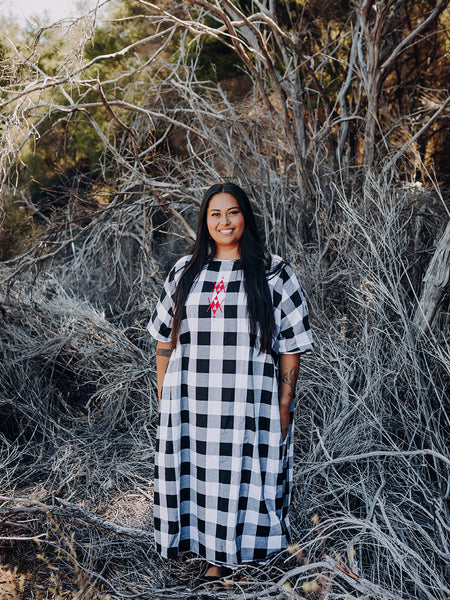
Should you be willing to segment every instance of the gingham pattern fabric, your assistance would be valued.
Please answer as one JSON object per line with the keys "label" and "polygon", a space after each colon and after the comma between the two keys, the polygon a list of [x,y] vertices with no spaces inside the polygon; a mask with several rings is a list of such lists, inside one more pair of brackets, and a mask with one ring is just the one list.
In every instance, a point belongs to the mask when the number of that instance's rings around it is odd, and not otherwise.
{"label": "gingham pattern fabric", "polygon": [[[296,277],[288,265],[267,280],[272,294],[277,333],[272,353],[262,353],[250,337],[242,269],[239,261],[214,259],[203,268],[188,297],[177,345],[170,358],[163,385],[155,462],[154,526],[157,549],[162,556],[172,558],[185,551],[194,552],[211,563],[231,566],[252,561],[261,561],[286,547],[290,539],[288,514],[292,479],[293,452],[290,432],[283,443],[281,433],[278,403],[278,354],[311,351],[312,343],[306,304]],[[172,320],[172,297],[178,280],[189,257],[183,257],[170,271],[148,328],[153,337],[164,342],[170,341]],[[282,259],[274,256],[273,266]]]}

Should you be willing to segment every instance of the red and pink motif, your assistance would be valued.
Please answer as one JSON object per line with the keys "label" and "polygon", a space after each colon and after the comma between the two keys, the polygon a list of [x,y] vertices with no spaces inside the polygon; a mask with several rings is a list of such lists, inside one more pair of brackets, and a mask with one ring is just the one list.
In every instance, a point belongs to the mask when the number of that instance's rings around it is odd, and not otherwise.
{"label": "red and pink motif", "polygon": [[219,282],[214,285],[212,292],[215,293],[212,300],[208,297],[209,307],[207,310],[211,309],[214,319],[218,310],[222,311],[222,305],[225,299],[226,288],[228,284],[224,285],[223,278]]}

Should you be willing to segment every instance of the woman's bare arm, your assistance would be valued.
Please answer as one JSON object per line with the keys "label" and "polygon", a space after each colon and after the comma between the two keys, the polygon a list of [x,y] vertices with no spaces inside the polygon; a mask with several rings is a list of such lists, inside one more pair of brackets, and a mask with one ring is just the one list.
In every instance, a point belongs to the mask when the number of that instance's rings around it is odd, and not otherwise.
{"label": "woman's bare arm", "polygon": [[281,428],[283,441],[286,437],[288,432],[290,421],[290,406],[295,394],[295,389],[299,371],[300,359],[300,354],[280,354],[280,371],[279,394],[279,407]]}
{"label": "woman's bare arm", "polygon": [[159,407],[161,400],[161,394],[164,378],[167,368],[172,351],[170,342],[162,342],[158,341],[156,348],[156,363],[157,377],[158,397]]}

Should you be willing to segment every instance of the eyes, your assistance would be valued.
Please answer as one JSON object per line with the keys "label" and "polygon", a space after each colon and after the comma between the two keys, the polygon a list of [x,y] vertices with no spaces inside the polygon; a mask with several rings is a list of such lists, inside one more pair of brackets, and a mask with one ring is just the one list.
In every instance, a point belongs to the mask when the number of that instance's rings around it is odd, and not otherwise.
{"label": "eyes", "polygon": [[[220,218],[221,214],[219,211],[212,211],[208,214],[212,217],[215,218]],[[238,209],[233,209],[229,211],[228,210],[228,215],[233,216],[240,214],[240,210]]]}

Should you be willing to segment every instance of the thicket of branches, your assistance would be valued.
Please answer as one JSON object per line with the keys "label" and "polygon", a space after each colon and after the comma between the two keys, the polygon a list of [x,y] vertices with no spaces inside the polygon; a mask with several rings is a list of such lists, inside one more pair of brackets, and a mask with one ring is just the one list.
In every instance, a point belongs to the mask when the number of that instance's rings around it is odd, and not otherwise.
{"label": "thicket of branches", "polygon": [[195,557],[164,564],[155,553],[151,533],[153,454],[157,418],[153,345],[144,330],[169,266],[190,247],[201,193],[213,182],[231,178],[249,191],[269,249],[285,256],[298,273],[309,302],[317,352],[303,360],[297,398],[295,483],[292,507],[293,545],[265,567],[241,567],[225,589],[214,589],[206,595],[230,598],[359,598],[435,600],[449,596],[450,509],[448,284],[450,276],[449,208],[432,164],[449,114],[442,69],[448,20],[445,2],[363,1],[350,6],[318,2],[150,2],[135,0],[107,9],[111,2],[75,22],[56,25],[25,39],[9,29],[2,42],[1,149],[2,166],[0,296],[0,528],[2,563],[29,575],[26,583],[10,575],[17,597],[132,598],[184,598],[205,596],[205,589],[191,590],[200,567]]}

